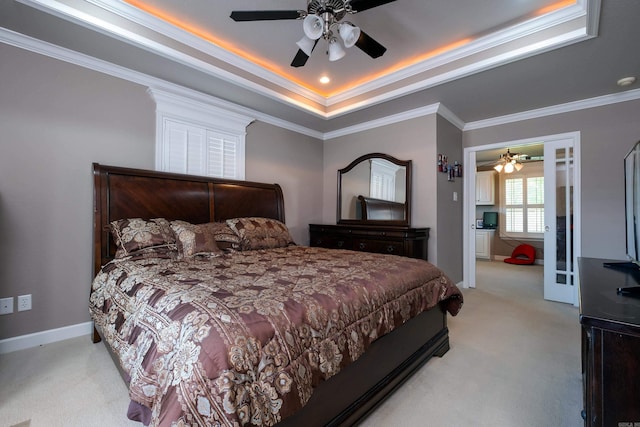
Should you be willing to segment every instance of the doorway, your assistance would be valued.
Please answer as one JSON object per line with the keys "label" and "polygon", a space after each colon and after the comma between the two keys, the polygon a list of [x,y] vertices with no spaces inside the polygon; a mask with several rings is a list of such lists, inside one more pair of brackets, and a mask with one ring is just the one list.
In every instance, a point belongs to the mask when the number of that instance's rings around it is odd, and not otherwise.
{"label": "doorway", "polygon": [[[545,167],[544,172],[545,189],[544,200],[544,226],[543,230],[545,262],[544,295],[545,299],[569,303],[577,305],[577,279],[575,270],[577,266],[577,258],[580,254],[580,218],[579,148],[580,137],[579,132],[552,135],[465,148],[464,157],[468,172],[464,178],[463,233],[463,287],[476,287],[476,183],[478,160],[478,156],[489,150],[496,152],[505,151],[510,147],[523,147],[541,144],[544,148]],[[500,217],[505,218],[502,211]]]}

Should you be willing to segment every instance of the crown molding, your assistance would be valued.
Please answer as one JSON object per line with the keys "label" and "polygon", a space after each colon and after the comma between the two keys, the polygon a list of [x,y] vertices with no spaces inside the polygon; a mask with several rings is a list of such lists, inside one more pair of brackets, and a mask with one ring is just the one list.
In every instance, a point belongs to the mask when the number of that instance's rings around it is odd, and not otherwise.
{"label": "crown molding", "polygon": [[4,28],[0,28],[0,42],[9,45],[89,69],[134,83],[167,91],[233,112],[254,117],[257,120],[320,140],[326,140],[426,115],[438,113],[463,131],[479,129],[591,108],[640,99],[640,89],[586,99],[488,119],[465,123],[446,107],[439,103],[400,113],[352,126],[324,133],[248,108],[138,72],[21,34]]}
{"label": "crown molding", "polygon": [[323,138],[325,141],[331,139],[376,128],[419,117],[437,113],[440,105],[441,104],[437,103],[422,107],[377,119],[325,133]]}
{"label": "crown molding", "polygon": [[[437,68],[449,64],[498,48],[506,44],[540,32],[592,14],[592,10],[588,7],[588,3],[599,3],[601,0],[578,0],[576,4],[493,33],[464,45],[389,74],[370,82],[361,85],[328,98],[327,106],[334,105],[379,89],[383,87]],[[570,39],[556,37],[558,45],[554,46],[553,41],[538,49],[527,49],[527,56],[538,54],[550,49],[566,45],[568,41],[578,42],[589,38],[588,35],[595,34],[587,32],[585,23],[585,32],[579,33],[572,32]],[[449,74],[457,74],[455,72],[446,73],[421,81],[426,85],[420,88],[420,83],[411,86],[418,86],[413,91],[443,83],[450,79]],[[478,63],[478,67],[467,67],[467,74],[482,71],[486,69],[482,64],[490,61],[490,57]],[[514,58],[509,61],[509,55],[502,54],[496,65],[501,65],[503,61],[510,62],[516,59],[522,59],[521,55],[514,54]],[[598,7],[595,12],[600,12]]]}
{"label": "crown molding", "polygon": [[[275,84],[286,90],[290,91],[322,105],[326,104],[326,98],[281,76],[254,63],[240,56],[226,50],[189,32],[142,11],[131,5],[122,1],[117,2],[102,0],[85,0],[101,8],[179,42],[248,72],[260,78]],[[243,84],[240,80],[238,84]]]}
{"label": "crown molding", "polygon": [[380,94],[332,111],[327,114],[327,118],[335,118],[352,112],[388,101],[399,98],[408,94],[433,87],[483,71],[521,59],[574,43],[578,40],[584,40],[591,37],[584,34],[583,30],[576,30],[568,33],[495,56],[439,75],[404,86],[395,90]]}
{"label": "crown molding", "polygon": [[173,93],[182,97],[189,98],[233,112],[240,114],[254,117],[258,120],[286,129],[318,139],[323,139],[323,133],[299,125],[291,122],[274,117],[259,111],[248,108],[193,90],[117,65],[40,40],[0,27],[0,42],[9,45],[59,60],[147,87],[151,87]]}
{"label": "crown molding", "polygon": [[461,119],[445,106],[441,103],[439,103],[439,107],[437,113],[445,119],[461,130],[463,130],[465,123]]}
{"label": "crown molding", "polygon": [[321,118],[327,118],[324,109],[320,109],[277,91],[247,79],[241,77],[207,62],[162,44],[129,30],[113,24],[55,0],[15,0],[25,5],[112,37],[131,45],[145,50],[204,73],[268,97],[294,107]]}
{"label": "crown molding", "polygon": [[[56,0],[16,0],[24,4],[111,36],[179,63],[324,119],[331,119],[393,99],[510,62],[590,38],[597,27],[597,13],[600,7],[600,0],[578,0],[575,4],[511,27],[474,41],[466,45],[327,98],[314,92],[256,64],[160,19],[145,13],[123,1],[87,0],[87,3],[134,24],[139,25],[247,72],[276,86],[275,90],[247,78],[241,77],[193,56],[157,42],[82,11],[79,6],[73,7]],[[583,17],[587,22],[581,31],[573,31],[506,53],[492,52],[509,43]],[[439,73],[398,89],[385,91],[384,88],[408,78],[413,78],[444,65],[450,65],[485,54],[485,58],[448,72]],[[341,103],[349,105],[331,110],[331,107]],[[357,102],[346,102],[355,98],[362,98]]]}
{"label": "crown molding", "polygon": [[636,89],[620,93],[601,96],[591,98],[527,111],[502,116],[489,119],[466,123],[463,128],[464,131],[479,129],[507,124],[527,120],[535,119],[553,115],[573,112],[591,108],[595,108],[618,103],[636,100],[640,99],[640,89]]}

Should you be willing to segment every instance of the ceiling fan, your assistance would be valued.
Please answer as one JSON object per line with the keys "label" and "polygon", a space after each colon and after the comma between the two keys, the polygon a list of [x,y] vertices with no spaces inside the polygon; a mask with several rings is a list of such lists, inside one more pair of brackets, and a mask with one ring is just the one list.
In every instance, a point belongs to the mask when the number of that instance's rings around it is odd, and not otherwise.
{"label": "ceiling fan", "polygon": [[303,20],[304,37],[296,43],[299,49],[290,66],[297,67],[304,66],[321,37],[328,42],[328,53],[330,62],[342,58],[345,54],[338,40],[338,36],[343,40],[344,46],[348,48],[354,45],[373,58],[377,58],[385,54],[386,48],[376,41],[355,25],[348,21],[340,22],[347,14],[353,14],[395,1],[396,0],[308,0],[307,10],[270,10],[248,11],[233,11],[230,16],[236,22],[271,20]]}
{"label": "ceiling fan", "polygon": [[524,167],[520,160],[526,160],[529,156],[525,154],[517,153],[511,153],[508,148],[506,154],[501,154],[497,163],[493,168],[498,172],[511,173],[515,171],[519,171]]}

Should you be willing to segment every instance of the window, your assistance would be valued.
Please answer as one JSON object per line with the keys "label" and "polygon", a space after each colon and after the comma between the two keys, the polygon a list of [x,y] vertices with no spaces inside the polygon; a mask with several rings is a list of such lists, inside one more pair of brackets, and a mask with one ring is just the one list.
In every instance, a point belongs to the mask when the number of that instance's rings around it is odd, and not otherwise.
{"label": "window", "polygon": [[542,162],[537,163],[528,163],[522,171],[509,174],[501,174],[503,193],[501,199],[501,205],[504,218],[501,222],[500,229],[501,236],[525,238],[543,238],[544,226],[544,174]]}
{"label": "window", "polygon": [[246,128],[254,119],[221,108],[202,101],[179,96],[155,89],[150,90],[157,105],[156,127],[156,169],[163,171],[244,180],[245,176],[245,140]]}
{"label": "window", "polygon": [[385,200],[395,201],[396,178],[396,174],[400,167],[384,159],[372,159],[371,164],[370,189],[370,197]]}

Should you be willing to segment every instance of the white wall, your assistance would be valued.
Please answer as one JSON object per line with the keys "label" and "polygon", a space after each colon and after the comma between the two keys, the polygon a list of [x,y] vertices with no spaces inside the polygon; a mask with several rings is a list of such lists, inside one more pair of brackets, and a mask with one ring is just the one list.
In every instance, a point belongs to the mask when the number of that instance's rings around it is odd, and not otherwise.
{"label": "white wall", "polygon": [[259,122],[255,122],[247,128],[246,167],[246,180],[277,183],[281,185],[285,201],[285,215],[286,223],[295,242],[302,245],[308,245],[309,241],[308,224],[321,221],[322,201],[319,196],[322,191],[322,141],[290,131]]}
{"label": "white wall", "polygon": [[464,132],[463,139],[465,147],[476,146],[576,131],[581,132],[581,188],[582,194],[581,205],[582,221],[581,236],[582,240],[581,255],[587,257],[625,259],[624,190],[623,157],[640,138],[640,101],[628,101],[620,103],[497,126]]}
{"label": "white wall", "polygon": [[436,114],[428,115],[325,141],[324,148],[323,196],[322,223],[336,224],[337,188],[337,170],[345,167],[359,156],[374,152],[389,154],[401,160],[412,160],[412,204],[411,227],[431,227],[431,237],[429,241],[429,261],[436,263],[436,199],[437,195],[435,174],[436,160]]}
{"label": "white wall", "polygon": [[[144,87],[0,43],[0,237],[0,298],[29,294],[33,296],[33,310],[0,316],[0,340],[89,321],[88,304],[92,264],[92,162],[118,166],[153,169],[155,140],[155,105]],[[281,184],[285,198],[286,221],[296,242],[308,242],[307,224],[321,218],[320,198],[322,183],[322,142],[258,122],[249,126],[246,142],[246,179]]]}
{"label": "white wall", "polygon": [[[448,180],[448,174],[442,173],[437,173],[436,181],[437,185],[437,264],[454,282],[460,282],[463,278],[463,264],[462,260],[463,248],[462,222],[463,212],[463,177],[454,178],[453,182]],[[442,117],[437,116],[437,148],[438,154],[446,155],[451,166],[457,160],[461,165],[463,160],[462,137],[462,131]],[[456,200],[453,199],[456,192]],[[464,175],[464,164],[462,166]]]}
{"label": "white wall", "polygon": [[92,244],[92,162],[132,167],[153,168],[154,125],[154,105],[143,87],[4,45],[0,45],[0,213],[0,297],[32,294],[32,310],[0,317],[0,339],[88,321],[88,299],[91,280]]}

